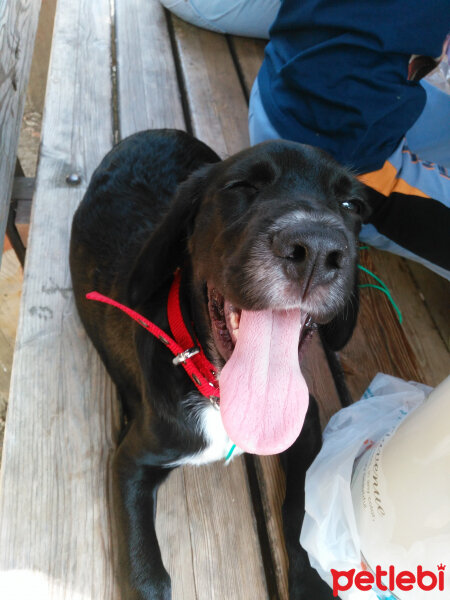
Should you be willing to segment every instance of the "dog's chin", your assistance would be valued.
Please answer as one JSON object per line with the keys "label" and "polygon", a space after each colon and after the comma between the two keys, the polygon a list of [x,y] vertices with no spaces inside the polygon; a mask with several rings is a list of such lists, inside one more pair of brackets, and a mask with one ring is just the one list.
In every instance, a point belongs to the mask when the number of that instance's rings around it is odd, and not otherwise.
{"label": "dog's chin", "polygon": [[[210,319],[212,336],[216,349],[225,362],[228,361],[232,354],[237,342],[239,334],[239,326],[242,309],[233,304],[213,285],[207,284],[207,288],[208,310]],[[317,327],[316,323],[312,316],[305,311],[302,315],[302,323],[298,346],[299,352],[299,360],[302,359],[307,345]]]}

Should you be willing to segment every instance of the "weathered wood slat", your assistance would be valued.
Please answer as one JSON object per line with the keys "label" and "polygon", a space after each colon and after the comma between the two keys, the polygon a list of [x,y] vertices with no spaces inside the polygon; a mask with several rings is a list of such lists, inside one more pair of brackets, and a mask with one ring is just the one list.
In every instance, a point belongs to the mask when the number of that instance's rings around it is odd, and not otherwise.
{"label": "weathered wood slat", "polygon": [[239,457],[227,467],[219,463],[200,468],[185,469],[185,484],[189,493],[187,497],[191,538],[192,557],[196,582],[197,596],[199,600],[210,600],[211,598],[240,600],[246,598],[256,598],[264,600],[268,597],[259,544],[243,458]]}
{"label": "weathered wood slat", "polygon": [[[114,390],[79,321],[73,301],[68,263],[68,247],[72,215],[81,198],[92,171],[112,144],[110,65],[110,0],[81,1],[60,0],[56,20],[36,191],[13,370],[0,483],[0,588],[5,598],[87,599],[112,600],[118,597],[113,574],[114,547],[111,543],[107,499],[109,488],[108,468],[116,440],[118,416]],[[82,184],[77,188],[67,186],[66,176],[74,172],[81,174]]]}
{"label": "weathered wood slat", "polygon": [[0,463],[2,453],[4,429],[13,354],[17,324],[19,315],[19,306],[22,287],[22,270],[14,251],[11,249],[4,252],[0,272],[0,388]]}
{"label": "weathered wood slat", "polygon": [[248,146],[247,106],[244,94],[237,75],[225,36],[191,26],[174,17],[173,21],[176,41],[189,107],[193,131],[195,135],[208,144],[222,157],[226,157]]}
{"label": "weathered wood slat", "polygon": [[243,81],[246,91],[248,97],[261,65],[264,55],[264,51],[267,41],[259,39],[248,38],[236,36],[231,36],[230,42],[238,62],[239,67],[243,77]]}
{"label": "weathered wood slat", "polygon": [[3,248],[3,241],[5,232],[15,168],[18,142],[25,100],[25,93],[28,81],[41,1],[37,0],[32,2],[24,0],[11,0],[0,4],[0,261]]}
{"label": "weathered wood slat", "polygon": [[[425,304],[420,296],[421,292],[411,275],[410,267],[414,267],[414,263],[394,255],[379,251],[371,250],[372,258],[375,268],[390,289],[403,314],[403,329],[413,352],[418,366],[420,381],[431,386],[437,386],[450,373],[450,353],[437,329],[427,304]],[[448,295],[449,286],[446,295],[444,286],[439,290],[443,292],[440,298],[443,303],[447,297],[447,325],[450,321],[449,316],[450,297]],[[442,283],[448,283],[444,279]],[[405,372],[405,378],[409,377]]]}
{"label": "weathered wood slat", "polygon": [[117,61],[118,77],[118,101],[120,137],[123,138],[135,132],[151,128],[173,128],[186,129],[182,110],[181,97],[176,75],[176,70],[165,15],[161,5],[155,0],[144,3],[140,0],[116,0],[116,9]]}
{"label": "weathered wood slat", "polygon": [[[158,494],[157,529],[164,562],[172,578],[173,600],[203,599],[266,598],[267,594],[253,512],[243,460],[239,458],[227,467],[217,463],[208,467],[178,469],[161,488]],[[136,0],[132,2],[118,1],[116,5],[119,121],[121,136],[126,136],[140,129],[166,127],[185,128],[182,108],[164,13],[156,1],[144,5]],[[203,34],[203,43],[208,46],[209,33],[192,28],[192,35],[183,37],[182,68],[204,82],[209,76],[204,55],[195,66],[192,59],[199,56],[198,36]],[[194,133],[215,148],[224,148],[222,131],[216,129],[216,137],[201,134],[205,132],[203,119],[209,98],[203,87],[196,96],[187,98],[193,114],[202,115],[194,128]],[[219,46],[227,43],[222,36],[216,36],[220,39]],[[184,23],[176,31],[183,31]],[[139,20],[135,17],[139,7]],[[220,60],[228,58],[222,53]],[[195,68],[190,70],[187,62]],[[240,91],[237,77],[235,82]]]}
{"label": "weathered wood slat", "polygon": [[[349,387],[355,400],[359,398],[375,374],[380,371],[409,380],[414,380],[433,385],[439,383],[448,373],[450,361],[448,351],[435,327],[403,260],[390,254],[371,249],[362,253],[361,263],[381,277],[389,287],[393,297],[403,314],[403,325],[399,324],[396,313],[383,293],[374,289],[361,289],[361,310],[357,328],[349,344],[340,354],[341,361]],[[360,278],[363,283],[375,283],[364,275]]]}
{"label": "weathered wood slat", "polygon": [[441,336],[448,350],[450,351],[450,319],[449,315],[450,311],[450,282],[427,269],[421,265],[408,260],[407,266],[419,288],[419,295],[426,305],[433,321]]}

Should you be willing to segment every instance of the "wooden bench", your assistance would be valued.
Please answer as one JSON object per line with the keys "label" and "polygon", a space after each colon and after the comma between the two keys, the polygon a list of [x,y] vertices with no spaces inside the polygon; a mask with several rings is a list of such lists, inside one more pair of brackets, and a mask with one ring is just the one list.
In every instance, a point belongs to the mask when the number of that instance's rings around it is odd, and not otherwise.
{"label": "wooden bench", "polygon": [[[247,146],[247,103],[250,88],[262,60],[263,42],[222,36],[187,25],[162,10],[157,0],[58,0],[39,163],[12,380],[0,482],[0,590],[7,590],[5,597],[29,598],[114,600],[120,598],[114,572],[116,557],[114,523],[109,511],[111,461],[119,432],[119,412],[114,388],[84,332],[75,310],[67,257],[72,215],[83,195],[93,169],[114,143],[139,129],[169,127],[188,129],[224,157]],[[217,600],[287,598],[286,558],[281,530],[280,508],[284,485],[276,458],[245,457],[234,460],[227,468],[220,463],[200,468],[180,468],[170,476],[158,495],[157,528],[165,564],[172,577],[174,600],[209,599]],[[442,298],[434,283],[422,290],[420,276],[406,261],[371,250],[363,251],[364,263],[383,276],[404,314],[404,325],[400,327],[395,313],[385,296],[373,289],[362,290],[362,314],[354,339],[340,356],[325,356],[317,339],[303,366],[310,387],[321,407],[323,425],[349,396],[356,400],[378,370],[435,385],[447,375],[449,356],[431,295]]]}
{"label": "wooden bench", "polygon": [[[24,256],[24,248],[15,224],[15,213],[17,196],[23,196],[27,186],[22,185],[13,193],[15,175],[23,178],[23,173],[16,157],[25,101],[25,96],[29,77],[34,45],[38,24],[40,1],[28,2],[16,0],[3,3],[0,7],[0,164],[0,261],[2,256],[4,236],[6,230],[17,253],[23,264]],[[29,190],[26,196],[30,197]]]}

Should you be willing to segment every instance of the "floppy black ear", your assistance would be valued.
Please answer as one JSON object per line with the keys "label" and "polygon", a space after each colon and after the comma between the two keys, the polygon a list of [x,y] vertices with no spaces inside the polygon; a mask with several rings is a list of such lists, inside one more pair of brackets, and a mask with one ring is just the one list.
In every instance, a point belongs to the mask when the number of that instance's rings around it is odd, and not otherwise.
{"label": "floppy black ear", "polygon": [[337,351],[343,348],[350,339],[356,325],[359,308],[359,296],[358,277],[356,273],[354,287],[352,293],[349,299],[342,310],[332,321],[325,325],[321,325],[319,328],[322,341],[327,347],[333,351]]}
{"label": "floppy black ear", "polygon": [[145,302],[163,285],[171,278],[177,267],[182,265],[185,259],[187,251],[187,241],[192,232],[197,212],[201,203],[206,184],[209,171],[213,165],[207,165],[198,170],[180,185],[164,216],[143,247],[136,261],[128,283],[128,301],[130,306],[136,306]]}

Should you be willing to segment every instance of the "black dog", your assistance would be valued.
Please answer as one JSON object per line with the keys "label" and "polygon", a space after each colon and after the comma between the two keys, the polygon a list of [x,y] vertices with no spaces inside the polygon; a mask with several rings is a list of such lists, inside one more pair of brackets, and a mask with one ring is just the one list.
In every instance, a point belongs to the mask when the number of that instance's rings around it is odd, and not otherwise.
{"label": "black dog", "polygon": [[[351,335],[357,316],[357,234],[367,209],[359,183],[321,150],[293,143],[277,141],[261,144],[222,161],[209,147],[185,133],[168,129],[138,133],[123,141],[106,156],[94,174],[73,222],[70,260],[76,303],[83,323],[117,387],[124,407],[124,429],[114,462],[115,506],[119,527],[123,593],[125,599],[170,599],[170,580],[161,560],[154,524],[148,515],[155,512],[157,488],[175,466],[186,463],[201,463],[224,458],[232,445],[223,425],[216,403],[218,393],[216,381],[238,342],[240,317],[246,314],[301,314],[300,337],[294,343],[302,352],[311,327],[319,325],[323,339],[334,351],[343,346]],[[300,437],[281,457],[288,479],[283,514],[290,565],[290,598],[312,599],[331,598],[331,592],[309,565],[308,558],[298,541],[304,512],[304,474],[320,448],[321,434],[316,403],[312,398]],[[182,366],[193,365],[196,359],[179,356],[175,367],[165,334],[149,334],[147,318],[165,332],[170,331],[167,313],[168,295],[178,268],[179,302],[187,332],[197,349],[192,351],[216,372],[186,371]],[[138,312],[138,323],[116,307],[86,299],[86,295],[94,290]],[[248,398],[237,398],[245,413]],[[211,394],[202,392],[200,384],[210,386]]]}

